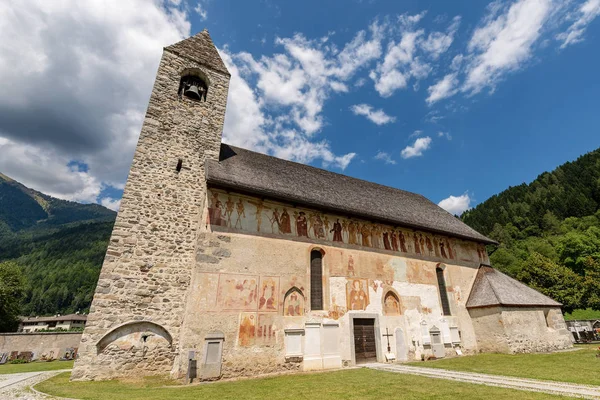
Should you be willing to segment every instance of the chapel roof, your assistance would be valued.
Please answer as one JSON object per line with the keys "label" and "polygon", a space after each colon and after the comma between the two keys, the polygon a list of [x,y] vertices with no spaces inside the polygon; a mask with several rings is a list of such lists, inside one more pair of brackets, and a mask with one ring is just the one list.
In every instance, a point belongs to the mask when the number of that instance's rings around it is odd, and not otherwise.
{"label": "chapel roof", "polygon": [[187,58],[192,58],[198,62],[212,69],[225,74],[229,76],[230,75],[215,46],[209,34],[208,30],[205,29],[197,34],[167,47],[165,49]]}
{"label": "chapel roof", "polygon": [[472,289],[466,304],[466,308],[471,308],[497,306],[539,306],[560,307],[561,304],[522,283],[487,265],[482,265],[479,269]]}
{"label": "chapel roof", "polygon": [[488,244],[495,244],[496,242],[479,233],[437,205],[421,195],[366,181],[306,165],[285,160],[222,143],[219,161],[207,159],[206,170],[207,182],[213,185],[289,202],[293,204],[312,206],[323,210],[331,211],[391,224],[443,234]]}

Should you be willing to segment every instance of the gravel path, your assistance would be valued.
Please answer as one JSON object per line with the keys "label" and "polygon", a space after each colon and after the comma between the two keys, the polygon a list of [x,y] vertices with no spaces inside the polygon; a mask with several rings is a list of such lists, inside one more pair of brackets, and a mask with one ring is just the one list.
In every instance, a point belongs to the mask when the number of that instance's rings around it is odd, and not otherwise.
{"label": "gravel path", "polygon": [[436,378],[445,379],[477,384],[502,387],[521,390],[540,392],[565,396],[592,399],[600,399],[600,386],[585,385],[551,381],[520,378],[496,375],[462,372],[433,368],[416,367],[403,365],[395,365],[375,363],[363,365],[373,369],[398,373],[411,374]]}
{"label": "gravel path", "polygon": [[6,374],[0,375],[0,400],[18,399],[23,400],[47,400],[55,397],[48,396],[38,393],[33,392],[29,387],[36,384],[60,373],[70,371],[69,369],[62,370],[39,372],[34,372],[10,374]]}

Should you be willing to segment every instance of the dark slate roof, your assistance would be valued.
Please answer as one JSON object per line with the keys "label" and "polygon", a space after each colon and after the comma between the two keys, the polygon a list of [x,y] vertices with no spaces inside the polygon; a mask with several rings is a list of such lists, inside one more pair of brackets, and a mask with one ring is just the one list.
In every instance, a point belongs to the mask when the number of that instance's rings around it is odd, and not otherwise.
{"label": "dark slate roof", "polygon": [[489,266],[482,265],[478,272],[470,294],[466,304],[466,308],[486,307],[503,305],[504,306],[545,306],[560,307],[561,304],[520,282]]}
{"label": "dark slate roof", "polygon": [[434,232],[490,244],[495,242],[474,230],[455,217],[421,195],[416,194],[289,161],[228,145],[222,143],[219,161],[207,160],[206,174],[208,183],[213,185],[307,206],[382,222],[397,225]]}
{"label": "dark slate roof", "polygon": [[165,48],[165,49],[183,56],[197,61],[215,70],[223,73],[229,76],[230,75],[217,50],[213,43],[208,31],[206,29],[201,32],[193,36]]}

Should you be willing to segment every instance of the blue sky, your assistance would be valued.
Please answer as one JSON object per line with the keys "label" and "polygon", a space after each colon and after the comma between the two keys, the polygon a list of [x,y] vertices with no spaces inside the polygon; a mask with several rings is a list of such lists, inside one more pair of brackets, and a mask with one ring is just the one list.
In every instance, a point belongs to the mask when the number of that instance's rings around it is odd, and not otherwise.
{"label": "blue sky", "polygon": [[[350,1],[259,2],[222,0],[146,2],[124,6],[96,0],[82,7],[46,7],[32,0],[25,28],[12,24],[15,44],[0,43],[0,71],[25,51],[33,52],[27,65],[41,63],[43,67],[4,70],[10,77],[59,82],[65,80],[63,65],[71,54],[69,69],[82,81],[81,85],[51,84],[47,96],[60,99],[56,108],[27,97],[20,85],[1,84],[12,99],[0,99],[0,115],[10,115],[9,122],[0,122],[0,151],[11,157],[0,157],[0,170],[32,187],[60,197],[117,207],[162,47],[207,27],[232,74],[224,137],[230,143],[425,195],[456,214],[513,185],[531,181],[540,173],[600,147],[600,77],[600,0],[563,1],[529,0],[484,2]],[[24,12],[0,5],[0,21],[11,14]],[[88,100],[84,88],[96,92],[101,99]],[[27,26],[44,26],[18,37]],[[77,31],[83,20],[87,25],[85,33]],[[88,129],[81,119],[98,123]],[[15,110],[24,112],[20,120]],[[39,123],[29,121],[39,115]]]}

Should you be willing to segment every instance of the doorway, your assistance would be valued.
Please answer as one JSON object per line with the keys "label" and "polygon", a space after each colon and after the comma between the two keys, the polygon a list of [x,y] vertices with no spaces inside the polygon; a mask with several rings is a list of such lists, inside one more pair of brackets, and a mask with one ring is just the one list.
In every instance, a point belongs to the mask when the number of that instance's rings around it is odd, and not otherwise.
{"label": "doorway", "polygon": [[375,320],[371,318],[354,318],[353,323],[355,358],[356,364],[371,362],[376,362],[377,358],[375,328]]}

